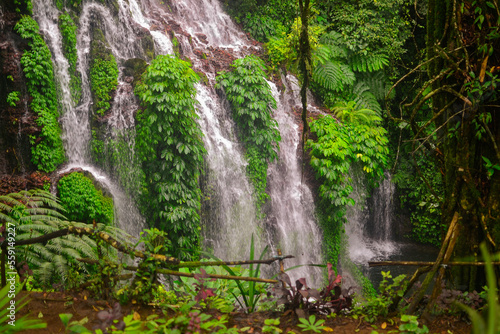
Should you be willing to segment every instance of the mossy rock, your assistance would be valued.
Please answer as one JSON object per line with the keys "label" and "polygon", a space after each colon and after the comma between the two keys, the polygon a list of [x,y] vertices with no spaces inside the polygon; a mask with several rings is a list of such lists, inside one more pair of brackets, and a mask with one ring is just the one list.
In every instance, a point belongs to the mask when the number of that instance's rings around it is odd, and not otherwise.
{"label": "mossy rock", "polygon": [[148,63],[144,60],[139,58],[131,58],[124,62],[123,65],[124,69],[123,70],[123,74],[126,76],[130,76],[134,78],[132,83],[135,88],[136,83],[140,80],[140,79],[142,75],[148,67]]}
{"label": "mossy rock", "polygon": [[141,38],[141,44],[148,61],[154,60],[155,56],[154,41],[152,35],[148,34]]}
{"label": "mossy rock", "polygon": [[110,47],[101,29],[97,27],[93,29],[91,46],[90,55],[90,60],[92,63],[95,59],[110,60],[111,58],[112,52]]}

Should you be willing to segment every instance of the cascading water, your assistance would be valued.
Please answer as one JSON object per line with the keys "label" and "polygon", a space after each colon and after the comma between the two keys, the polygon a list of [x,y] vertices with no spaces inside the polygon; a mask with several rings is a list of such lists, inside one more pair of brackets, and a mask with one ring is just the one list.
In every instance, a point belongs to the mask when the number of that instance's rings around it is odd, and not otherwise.
{"label": "cascading water", "polygon": [[394,203],[395,187],[390,173],[386,172],[383,179],[378,187],[374,190],[372,198],[371,219],[370,229],[368,231],[369,236],[373,239],[379,242],[392,243],[395,241],[396,237],[394,222]]}
{"label": "cascading water", "polygon": [[[354,263],[367,266],[368,262],[373,260],[386,258],[391,255],[398,252],[398,246],[391,237],[392,224],[393,220],[391,215],[392,207],[393,186],[388,179],[383,180],[380,187],[373,192],[374,200],[375,204],[370,212],[367,207],[367,198],[366,187],[363,180],[362,173],[352,170],[351,175],[353,190],[350,196],[357,204],[348,207],[346,217],[348,222],[345,229],[348,241],[348,251],[350,258]],[[370,214],[374,218],[371,220],[380,225],[375,228],[379,232],[372,236],[368,232],[368,223],[370,220]]]}
{"label": "cascading water", "polygon": [[[257,253],[267,244],[297,258],[286,265],[321,263],[321,237],[315,221],[312,193],[301,181],[301,164],[298,151],[300,140],[299,128],[291,114],[299,102],[296,83],[285,83],[293,88],[281,95],[274,84],[270,84],[279,106],[275,112],[283,140],[278,162],[269,167],[269,190],[271,197],[267,219],[263,221],[257,218],[252,188],[246,176],[246,163],[241,145],[236,138],[235,125],[230,116],[231,112],[224,98],[217,95],[213,86],[217,67],[197,56],[201,52],[211,59],[218,52],[234,57],[245,56],[253,46],[247,38],[221,9],[218,0],[204,0],[193,3],[188,0],[172,2],[171,11],[152,1],[118,0],[118,7],[110,10],[100,3],[84,2],[79,17],[77,41],[78,58],[77,69],[81,76],[82,88],[81,100],[76,107],[72,104],[69,86],[68,63],[63,55],[60,32],[52,34],[51,30],[57,30],[57,18],[60,13],[49,0],[37,1],[35,11],[37,20],[50,37],[47,41],[57,64],[56,73],[61,90],[61,99],[65,99],[61,121],[69,163],[65,171],[75,166],[89,171],[113,193],[119,226],[137,235],[142,227],[141,218],[128,197],[101,171],[91,166],[88,147],[91,136],[89,119],[92,106],[92,96],[89,79],[90,53],[94,29],[101,29],[107,44],[120,66],[119,84],[114,96],[111,110],[106,116],[107,133],[111,143],[124,138],[128,148],[116,148],[132,165],[137,163],[133,150],[134,138],[134,111],[139,108],[129,79],[124,74],[123,65],[126,60],[136,58],[150,60],[140,41],[147,34],[151,34],[156,54],[172,54],[173,47],[166,33],[174,27],[176,39],[183,55],[190,57],[195,69],[205,74],[210,85],[197,85],[198,114],[207,152],[207,168],[203,183],[204,197],[202,219],[205,246],[223,259],[248,258],[251,236],[254,235]],[[307,277],[310,284],[319,284],[320,272],[304,267],[290,274],[294,277]],[[119,174],[120,166],[107,166],[106,169]],[[137,181],[124,179],[120,174],[120,182],[133,183]],[[130,165],[124,169],[134,171]],[[118,202],[125,202],[121,207]]]}
{"label": "cascading water", "polygon": [[[299,127],[293,117],[293,105],[289,104],[288,100],[297,101],[293,95],[293,90],[280,94],[274,83],[268,82],[272,89],[273,96],[277,102],[277,109],[274,116],[278,124],[282,139],[280,143],[279,160],[269,167],[269,190],[271,198],[271,208],[266,225],[271,245],[282,248],[285,252],[294,255],[295,259],[287,261],[289,267],[302,264],[322,264],[322,238],[315,219],[315,208],[312,193],[306,184],[302,182],[302,171],[301,167],[300,136]],[[321,282],[321,271],[316,267],[301,267],[289,273],[293,282],[300,277],[307,277],[308,284],[312,286],[319,286]]]}
{"label": "cascading water", "polygon": [[[88,146],[90,138],[89,113],[91,105],[91,95],[88,77],[89,62],[88,55],[90,44],[90,21],[95,19],[94,15],[101,14],[107,40],[112,41],[113,50],[119,56],[125,57],[133,55],[135,50],[142,50],[136,46],[136,41],[120,38],[130,36],[127,25],[117,25],[123,29],[118,33],[108,9],[100,5],[92,3],[85,4],[80,17],[80,27],[77,40],[78,60],[78,67],[82,80],[82,97],[79,105],[75,107],[71,100],[69,66],[67,61],[62,52],[62,38],[57,25],[60,12],[50,0],[34,1],[34,16],[38,23],[52,54],[53,62],[55,66],[55,75],[59,90],[59,100],[62,106],[62,115],[60,119],[63,130],[63,139],[69,163],[61,173],[68,171],[74,168],[80,168],[89,172],[113,194],[114,204],[118,225],[133,235],[138,235],[144,225],[144,220],[129,197],[108,177],[89,163]],[[121,48],[121,44],[128,46],[128,48]]]}
{"label": "cascading water", "polygon": [[208,169],[205,178],[204,192],[206,197],[204,206],[207,212],[203,218],[205,247],[211,248],[216,256],[226,259],[248,257],[251,236],[254,235],[255,239],[259,246],[257,249],[262,249],[260,234],[260,229],[256,216],[255,205],[252,194],[252,188],[247,179],[245,170],[246,162],[243,157],[242,148],[235,138],[235,125],[230,116],[230,111],[216,95],[205,86],[198,84],[196,88],[199,107],[200,124],[204,134],[204,142],[208,153],[207,158]]}

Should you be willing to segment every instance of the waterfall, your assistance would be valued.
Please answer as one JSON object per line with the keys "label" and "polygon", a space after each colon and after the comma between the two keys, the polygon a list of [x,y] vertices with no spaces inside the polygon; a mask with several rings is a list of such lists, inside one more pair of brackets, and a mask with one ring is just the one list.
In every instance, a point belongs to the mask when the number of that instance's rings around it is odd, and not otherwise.
{"label": "waterfall", "polygon": [[384,259],[399,251],[398,244],[394,241],[392,229],[394,229],[392,215],[394,186],[391,182],[389,173],[385,173],[385,178],[381,182],[380,186],[374,190],[372,199],[371,210],[367,207],[367,202],[368,196],[362,173],[354,169],[350,171],[353,185],[353,191],[350,196],[357,203],[353,206],[349,206],[346,214],[347,222],[345,230],[347,235],[348,245],[347,249],[350,258],[354,263],[366,266],[369,261]]}
{"label": "waterfall", "polygon": [[[194,69],[208,77],[208,85],[196,84],[198,121],[204,134],[204,144],[207,150],[205,173],[202,180],[203,193],[202,232],[204,247],[223,259],[240,259],[249,257],[250,239],[254,236],[257,255],[268,244],[274,252],[280,247],[284,254],[294,255],[296,259],[285,262],[287,267],[300,264],[322,263],[321,236],[315,219],[313,196],[307,185],[302,183],[300,144],[300,130],[293,112],[300,103],[297,80],[291,76],[281,78],[288,88],[281,93],[273,83],[268,82],[279,107],[273,112],[283,139],[278,162],[269,165],[268,188],[271,198],[266,208],[267,218],[257,219],[252,186],[246,175],[246,164],[243,145],[237,140],[235,124],[231,117],[231,110],[225,98],[219,96],[213,87],[215,77],[221,66],[214,59],[223,54],[226,62],[248,54],[257,48],[221,9],[218,0],[185,0],[173,2],[169,7],[154,1],[118,0],[118,8],[108,8],[99,2],[84,1],[79,15],[77,41],[77,71],[81,74],[82,96],[77,106],[73,105],[69,88],[68,63],[62,52],[61,35],[57,28],[57,20],[60,13],[50,0],[37,0],[35,9],[36,18],[43,29],[56,66],[56,76],[63,104],[61,120],[69,163],[63,172],[75,167],[88,171],[112,193],[119,225],[137,236],[145,224],[130,199],[116,183],[117,178],[130,193],[138,179],[135,166],[139,164],[134,153],[135,128],[134,113],[139,107],[131,85],[132,79],[124,74],[123,64],[127,59],[138,58],[148,61],[152,58],[144,49],[144,42],[148,37],[153,41],[155,54],[172,54],[175,45],[185,57],[189,57]],[[104,167],[106,172],[92,165],[88,146],[91,139],[90,123],[92,102],[89,73],[92,30],[100,28],[111,51],[117,60],[120,70],[119,83],[113,98],[111,110],[106,114],[107,151],[120,152],[122,159]],[[295,279],[306,277],[310,285],[320,285],[321,271],[303,266],[289,273]],[[170,41],[169,34],[176,37],[175,44]]]}
{"label": "waterfall", "polygon": [[393,242],[396,238],[394,223],[394,204],[395,186],[391,179],[392,177],[389,172],[385,172],[384,177],[379,186],[374,190],[372,198],[371,219],[369,234],[372,238],[380,242],[389,243]]}
{"label": "waterfall", "polygon": [[241,144],[236,141],[235,126],[228,107],[215,93],[205,86],[198,84],[197,89],[198,108],[201,128],[204,134],[204,142],[208,153],[207,160],[208,168],[206,172],[204,189],[205,199],[204,207],[208,212],[202,218],[205,247],[213,250],[216,256],[226,259],[247,258],[249,254],[251,236],[254,235],[255,240],[262,250],[260,227],[256,215],[255,205],[252,193],[252,188],[246,176],[246,162],[243,156]]}
{"label": "waterfall", "polygon": [[[267,222],[271,244],[276,247],[280,247],[288,254],[294,255],[295,259],[286,261],[289,267],[303,264],[322,264],[322,238],[315,219],[315,208],[311,190],[302,182],[301,155],[300,139],[301,133],[296,121],[293,117],[293,106],[288,101],[294,102],[298,100],[293,96],[293,90],[288,90],[281,95],[274,83],[268,82],[272,89],[273,96],[277,102],[277,107],[274,117],[278,123],[280,133],[282,139],[280,143],[279,160],[269,167],[269,188],[271,199],[271,208]],[[300,277],[306,277],[308,284],[319,287],[322,278],[321,271],[316,267],[301,267],[289,273],[293,282]]]}
{"label": "waterfall", "polygon": [[[57,26],[58,18],[60,13],[51,0],[40,0],[34,2],[33,12],[45,40],[51,51],[55,70],[56,81],[58,86],[59,100],[62,107],[60,120],[63,131],[63,140],[69,164],[60,174],[73,168],[81,168],[90,172],[96,180],[109,190],[113,197],[116,218],[118,226],[130,233],[137,236],[144,226],[144,220],[131,200],[112,180],[101,171],[92,166],[88,152],[88,144],[91,138],[89,120],[89,113],[91,105],[91,93],[88,75],[89,69],[88,53],[90,48],[90,34],[91,20],[95,20],[95,15],[100,15],[102,23],[105,27],[105,35],[107,40],[112,42],[113,53],[119,57],[130,58],[139,49],[130,34],[131,30],[128,25],[120,25],[116,26],[108,9],[101,5],[93,3],[85,3],[80,18],[77,40],[78,61],[77,68],[81,75],[82,81],[82,97],[79,105],[74,107],[71,100],[70,85],[69,65],[62,51],[62,38]],[[122,48],[121,44],[128,47]]]}

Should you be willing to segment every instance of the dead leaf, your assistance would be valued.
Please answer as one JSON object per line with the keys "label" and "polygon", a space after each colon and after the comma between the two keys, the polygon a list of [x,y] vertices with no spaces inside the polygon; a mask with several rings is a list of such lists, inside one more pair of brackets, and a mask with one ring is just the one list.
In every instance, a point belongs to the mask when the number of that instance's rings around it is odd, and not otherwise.
{"label": "dead leaf", "polygon": [[139,313],[135,312],[134,311],[133,318],[135,320],[141,320],[141,317]]}
{"label": "dead leaf", "polygon": [[386,321],[385,323],[384,321],[381,325],[382,330],[383,329],[386,329],[387,325]]}

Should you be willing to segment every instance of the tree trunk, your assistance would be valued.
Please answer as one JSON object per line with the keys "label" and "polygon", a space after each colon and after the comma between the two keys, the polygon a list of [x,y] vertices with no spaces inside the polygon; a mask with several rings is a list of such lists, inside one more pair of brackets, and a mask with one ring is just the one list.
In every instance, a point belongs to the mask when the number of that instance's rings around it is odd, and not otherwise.
{"label": "tree trunk", "polygon": [[[489,7],[485,1],[479,1],[474,7],[468,2],[461,0],[428,0],[429,7],[427,28],[427,49],[428,59],[436,57],[429,65],[428,72],[430,79],[436,78],[444,70],[451,70],[451,74],[433,82],[432,91],[436,93],[432,98],[432,108],[435,130],[438,139],[436,150],[442,157],[445,191],[442,219],[445,224],[449,225],[455,212],[458,212],[461,232],[455,247],[452,259],[456,261],[476,261],[479,253],[479,244],[484,241],[488,244],[490,251],[498,251],[500,240],[499,214],[500,186],[500,169],[490,176],[485,158],[493,165],[500,165],[500,156],[497,151],[500,144],[500,121],[498,97],[492,84],[488,80],[496,84],[500,61],[500,38],[491,38],[485,37],[493,30],[498,31],[498,5],[494,8]],[[457,288],[472,289],[480,287],[485,282],[481,267],[453,267],[452,273]],[[480,13],[484,14],[484,21],[480,30]],[[485,44],[488,51],[483,53]]]}

